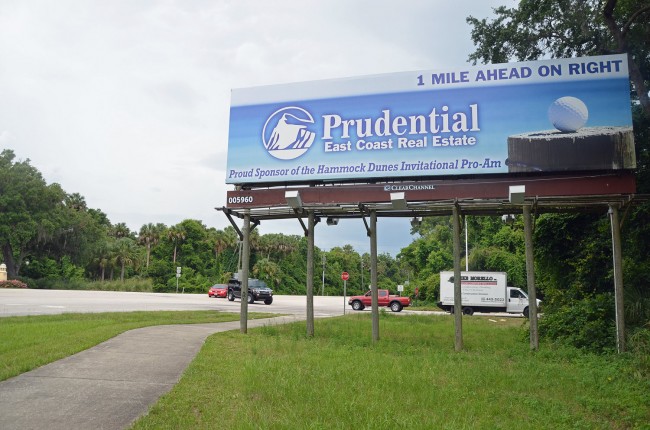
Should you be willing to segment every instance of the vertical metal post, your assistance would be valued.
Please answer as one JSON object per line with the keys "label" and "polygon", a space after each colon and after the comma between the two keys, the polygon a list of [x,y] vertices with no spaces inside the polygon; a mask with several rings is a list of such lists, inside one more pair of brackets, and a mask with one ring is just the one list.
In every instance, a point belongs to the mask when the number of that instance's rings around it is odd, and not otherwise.
{"label": "vertical metal post", "polygon": [[616,320],[616,330],[617,350],[620,354],[626,350],[625,342],[625,331],[623,287],[622,260],[620,225],[618,210],[616,206],[610,204],[609,210],[612,238],[613,263],[614,275],[615,302]]}
{"label": "vertical metal post", "polygon": [[468,240],[468,233],[467,214],[464,218],[465,239],[465,257],[466,261],[465,268],[466,271],[469,271],[469,261]]}
{"label": "vertical metal post", "polygon": [[344,280],[344,286],[343,293],[344,291],[343,297],[344,295],[343,306],[343,313],[345,316],[346,312],[346,296],[347,284],[347,280]]}
{"label": "vertical metal post", "polygon": [[326,257],[324,253],[322,256],[322,283],[321,296],[324,296],[325,278],[325,271]]}
{"label": "vertical metal post", "polygon": [[307,278],[306,282],[307,288],[307,307],[306,324],[307,336],[312,337],[314,336],[314,302],[313,304],[314,294],[314,230],[315,220],[313,211],[308,211],[308,235],[307,258]]}
{"label": "vertical metal post", "polygon": [[242,266],[240,284],[241,282],[241,291],[240,332],[246,334],[247,332],[248,306],[247,298],[248,296],[248,285],[250,256],[250,214],[247,210],[244,216],[244,222],[242,234],[243,234],[242,255]]}
{"label": "vertical metal post", "polygon": [[360,286],[361,284],[361,294],[365,294],[364,279],[364,269],[363,258],[363,254],[361,254],[360,264],[361,278]]}
{"label": "vertical metal post", "polygon": [[371,231],[370,242],[371,264],[371,298],[372,320],[372,338],[373,342],[377,342],[379,339],[379,321],[378,298],[378,289],[377,282],[378,278],[377,269],[377,215],[375,210],[370,211],[370,227]]}
{"label": "vertical metal post", "polygon": [[457,205],[454,205],[452,214],[453,220],[453,244],[454,276],[454,309],[455,331],[455,350],[460,352],[463,348],[462,323],[462,311],[461,278],[460,255],[460,229],[459,210]]}
{"label": "vertical metal post", "polygon": [[539,348],[538,320],[538,315],[535,280],[534,267],[534,262],[531,209],[530,205],[524,205],[523,209],[525,244],[525,257],[526,263],[527,285],[529,300],[530,341],[530,350],[536,350]]}

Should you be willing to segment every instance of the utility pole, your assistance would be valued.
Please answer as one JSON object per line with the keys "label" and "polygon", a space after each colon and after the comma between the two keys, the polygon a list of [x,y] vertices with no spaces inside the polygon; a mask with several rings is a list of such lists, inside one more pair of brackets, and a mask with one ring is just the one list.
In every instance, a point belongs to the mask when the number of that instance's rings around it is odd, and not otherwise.
{"label": "utility pole", "polygon": [[325,254],[322,254],[322,285],[321,296],[324,296],[325,278],[325,270],[326,258]]}
{"label": "utility pole", "polygon": [[468,241],[468,233],[467,220],[467,216],[466,214],[464,218],[465,236],[465,252],[466,266],[465,264],[466,271],[469,271],[469,262]]}
{"label": "utility pole", "polygon": [[363,277],[364,269],[363,258],[363,254],[361,254],[360,264],[361,276],[360,281],[361,279],[361,294],[364,294],[365,289],[364,288],[364,282]]}

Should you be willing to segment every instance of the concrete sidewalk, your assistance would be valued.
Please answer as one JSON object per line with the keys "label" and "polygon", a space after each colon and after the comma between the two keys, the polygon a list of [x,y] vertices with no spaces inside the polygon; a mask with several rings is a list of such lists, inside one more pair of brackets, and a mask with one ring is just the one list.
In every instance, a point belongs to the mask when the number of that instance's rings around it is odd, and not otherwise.
{"label": "concrete sidewalk", "polygon": [[[89,349],[0,383],[0,429],[44,429],[51,430],[66,429],[124,429],[142,415],[178,382],[183,372],[199,351],[207,337],[213,333],[240,329],[240,321],[223,323],[155,326],[131,330]],[[248,320],[248,329],[267,325],[276,325],[305,319],[294,315],[266,319]]]}

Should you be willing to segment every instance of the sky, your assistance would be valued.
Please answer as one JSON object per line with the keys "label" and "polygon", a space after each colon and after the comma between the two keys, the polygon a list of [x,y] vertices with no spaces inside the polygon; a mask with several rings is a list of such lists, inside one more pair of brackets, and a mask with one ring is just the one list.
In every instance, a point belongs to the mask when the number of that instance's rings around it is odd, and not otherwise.
{"label": "sky", "polygon": [[[467,17],[490,18],[493,6],[514,6],[514,0],[381,0],[275,1],[233,0],[113,0],[109,1],[57,0],[0,0],[0,149],[13,149],[18,160],[30,159],[48,183],[59,183],[67,193],[80,193],[90,208],[103,210],[113,224],[124,222],[134,232],[147,222],[174,225],[185,219],[196,219],[219,230],[231,225],[225,216],[213,208],[226,206],[226,193],[234,187],[225,184],[230,94],[232,89],[306,81],[463,66],[473,49]],[[359,252],[369,252],[370,246],[362,220],[343,220],[336,226],[317,225],[314,244],[324,250],[349,244]],[[378,219],[378,252],[395,255],[412,241],[409,219]],[[297,220],[265,221],[258,227],[261,233],[304,234]]]}

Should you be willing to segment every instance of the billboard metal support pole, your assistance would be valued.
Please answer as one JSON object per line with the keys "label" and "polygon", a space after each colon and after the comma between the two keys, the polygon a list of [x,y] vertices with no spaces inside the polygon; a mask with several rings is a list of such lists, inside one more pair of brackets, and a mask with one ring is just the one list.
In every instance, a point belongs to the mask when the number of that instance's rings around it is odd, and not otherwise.
{"label": "billboard metal support pole", "polygon": [[313,211],[308,211],[308,228],[307,237],[308,241],[307,252],[307,295],[306,299],[307,301],[306,306],[307,310],[306,321],[306,329],[308,337],[314,337],[314,233],[315,219]]}
{"label": "billboard metal support pole", "polygon": [[453,249],[454,271],[454,306],[455,328],[455,350],[460,352],[463,348],[462,323],[461,271],[460,262],[460,217],[458,205],[453,205]]}
{"label": "billboard metal support pole", "polygon": [[343,297],[344,295],[343,306],[343,313],[345,316],[346,312],[346,297],[347,291],[347,280],[344,280]]}
{"label": "billboard metal support pole", "polygon": [[467,214],[464,218],[465,248],[465,261],[466,259],[465,270],[469,272],[469,261],[468,240],[468,231]]}
{"label": "billboard metal support pole", "polygon": [[529,299],[530,342],[530,350],[537,350],[539,347],[538,320],[538,314],[536,294],[534,267],[533,240],[532,236],[533,232],[532,224],[531,209],[531,205],[524,205],[523,210],[525,242],[525,256],[526,264],[527,284]]}
{"label": "billboard metal support pole", "polygon": [[242,267],[240,283],[241,283],[241,293],[240,332],[246,335],[247,331],[248,307],[247,296],[248,298],[248,285],[250,256],[250,212],[246,211],[244,215],[243,237],[242,252]]}
{"label": "billboard metal support pole", "polygon": [[378,308],[377,263],[377,214],[375,210],[371,210],[370,213],[370,241],[371,263],[371,288],[372,322],[372,338],[373,342],[377,342],[379,339],[379,312]]}
{"label": "billboard metal support pole", "polygon": [[612,235],[613,266],[614,274],[615,303],[616,319],[616,330],[617,350],[620,354],[625,351],[625,332],[624,309],[623,286],[622,263],[622,257],[619,216],[617,207],[613,205],[609,205],[609,211]]}

